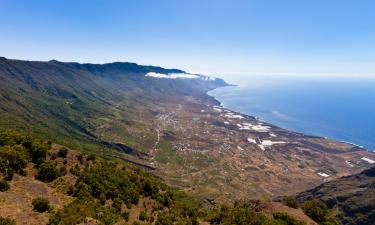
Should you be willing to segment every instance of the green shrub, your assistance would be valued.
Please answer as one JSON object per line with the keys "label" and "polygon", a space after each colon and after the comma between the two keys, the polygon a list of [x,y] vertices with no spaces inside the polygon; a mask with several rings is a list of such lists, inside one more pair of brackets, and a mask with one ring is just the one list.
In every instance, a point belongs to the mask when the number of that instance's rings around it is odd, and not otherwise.
{"label": "green shrub", "polygon": [[84,163],[84,159],[82,154],[81,154],[77,156],[77,159],[81,165],[82,164]]}
{"label": "green shrub", "polygon": [[29,153],[33,163],[34,163],[38,165],[44,162],[46,158],[48,152],[49,146],[46,144],[39,141],[40,142],[33,142],[29,150]]}
{"label": "green shrub", "polygon": [[148,220],[148,217],[146,212],[144,211],[140,211],[139,216],[139,220],[144,221]]}
{"label": "green shrub", "polygon": [[324,202],[319,200],[309,200],[311,201],[306,201],[302,206],[302,208],[306,215],[308,216],[316,222],[322,225],[335,225],[339,224],[338,222],[332,213],[328,208]]}
{"label": "green shrub", "polygon": [[76,176],[79,176],[80,174],[80,169],[79,165],[75,164],[77,165],[75,165],[70,169],[70,173],[71,173]]}
{"label": "green shrub", "polygon": [[52,153],[50,158],[51,160],[55,160],[57,157],[56,153]]}
{"label": "green shrub", "polygon": [[11,217],[4,217],[0,216],[0,225],[16,225],[16,224],[15,220],[10,218]]}
{"label": "green shrub", "polygon": [[9,190],[10,187],[7,181],[5,180],[1,180],[0,183],[0,192],[3,192]]}
{"label": "green shrub", "polygon": [[33,198],[32,204],[33,206],[33,210],[38,212],[42,213],[49,210],[50,208],[49,200],[45,198],[39,197],[34,199]]}
{"label": "green shrub", "polygon": [[0,147],[0,172],[4,174],[4,176],[12,178],[14,173],[20,173],[20,174],[24,173],[23,169],[26,167],[29,160],[29,157],[24,147],[20,145],[17,145],[13,146],[6,146]]}
{"label": "green shrub", "polygon": [[62,158],[66,158],[68,153],[68,149],[65,147],[61,147],[63,148],[60,148],[57,154],[57,156]]}
{"label": "green shrub", "polygon": [[280,212],[276,212],[272,214],[274,219],[275,219],[277,224],[282,225],[306,225],[306,223],[302,221],[297,220],[290,216],[286,213]]}
{"label": "green shrub", "polygon": [[56,168],[55,164],[54,166],[51,162],[45,162],[39,166],[38,173],[36,177],[37,179],[42,181],[45,182],[50,182],[54,180],[60,176],[60,171]]}
{"label": "green shrub", "polygon": [[286,203],[284,204],[292,208],[298,208],[298,203],[295,196],[287,196],[284,201]]}
{"label": "green shrub", "polygon": [[51,214],[48,224],[50,225],[67,224],[79,224],[83,222],[85,218],[90,217],[101,222],[98,224],[113,224],[118,221],[121,217],[121,215],[113,209],[109,207],[102,205],[90,197],[86,197],[88,198],[77,199],[66,205],[61,209]]}
{"label": "green shrub", "polygon": [[122,207],[122,203],[123,203],[121,199],[117,197],[113,199],[112,207],[116,210],[120,212],[121,212]]}
{"label": "green shrub", "polygon": [[129,212],[124,212],[122,213],[121,214],[122,218],[126,221],[130,220],[129,219]]}
{"label": "green shrub", "polygon": [[87,158],[87,161],[95,161],[96,157],[94,154],[90,154]]}

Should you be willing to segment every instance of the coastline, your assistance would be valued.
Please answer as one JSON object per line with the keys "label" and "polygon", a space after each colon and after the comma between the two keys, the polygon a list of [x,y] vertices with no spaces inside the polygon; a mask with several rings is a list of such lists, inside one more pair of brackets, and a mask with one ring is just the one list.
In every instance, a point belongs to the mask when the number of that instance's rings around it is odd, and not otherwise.
{"label": "coastline", "polygon": [[232,86],[238,86],[240,85],[235,85],[229,84],[229,85],[217,87],[206,92],[206,94],[215,100],[219,106],[231,111],[232,112],[246,116],[251,117],[261,122],[266,123],[273,126],[274,127],[282,129],[287,131],[292,132],[303,135],[309,137],[316,138],[320,138],[334,141],[339,142],[344,144],[348,144],[360,149],[366,151],[373,153],[375,153],[375,149],[372,150],[367,148],[360,144],[355,143],[350,141],[339,139],[332,137],[316,134],[307,134],[303,132],[297,131],[290,128],[283,127],[278,125],[276,125],[262,118],[260,118],[254,115],[251,115],[247,113],[239,111],[237,111],[226,106],[223,102],[219,100],[212,94],[209,93],[220,88]]}

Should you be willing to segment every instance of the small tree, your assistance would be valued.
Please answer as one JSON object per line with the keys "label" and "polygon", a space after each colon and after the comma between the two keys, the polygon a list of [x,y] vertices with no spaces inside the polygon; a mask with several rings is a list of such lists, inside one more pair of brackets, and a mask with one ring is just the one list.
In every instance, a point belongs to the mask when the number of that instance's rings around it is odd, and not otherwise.
{"label": "small tree", "polygon": [[53,164],[49,162],[44,162],[46,163],[41,164],[39,168],[38,173],[36,177],[39,180],[46,182],[50,182],[54,180],[61,175],[60,174],[60,173]]}
{"label": "small tree", "polygon": [[39,197],[34,199],[33,199],[32,203],[33,207],[33,210],[41,213],[49,210],[50,209],[49,200],[45,198]]}
{"label": "small tree", "polygon": [[328,208],[324,202],[320,200],[309,200],[311,201],[306,201],[302,206],[302,208],[306,215],[308,216],[316,222],[320,224],[327,224],[334,225],[339,224],[338,222],[332,213]]}
{"label": "small tree", "polygon": [[298,208],[298,203],[295,197],[296,196],[287,196],[285,199],[285,204],[290,207],[293,208]]}
{"label": "small tree", "polygon": [[[9,190],[10,187],[7,181],[5,180],[1,180],[0,183],[0,192],[3,192]],[[1,222],[0,224],[1,225]]]}
{"label": "small tree", "polygon": [[95,161],[96,157],[94,154],[90,154],[87,158],[87,161]]}
{"label": "small tree", "polygon": [[62,147],[58,152],[57,156],[62,158],[66,158],[66,157],[68,153],[68,149],[64,147]]}
{"label": "small tree", "polygon": [[0,225],[16,225],[16,224],[15,220],[14,220],[9,217],[4,217],[0,216]]}
{"label": "small tree", "polygon": [[139,215],[139,220],[144,221],[148,220],[148,217],[146,212],[145,211],[141,211]]}

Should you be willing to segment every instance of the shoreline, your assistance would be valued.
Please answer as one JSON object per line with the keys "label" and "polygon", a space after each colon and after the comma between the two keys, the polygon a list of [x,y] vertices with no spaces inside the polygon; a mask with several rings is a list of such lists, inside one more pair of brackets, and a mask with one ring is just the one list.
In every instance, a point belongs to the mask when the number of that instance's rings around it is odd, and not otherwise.
{"label": "shoreline", "polygon": [[240,86],[238,85],[233,85],[229,84],[225,86],[221,86],[207,91],[206,95],[214,99],[217,104],[221,107],[234,113],[241,114],[245,116],[251,117],[260,122],[266,123],[274,127],[282,129],[286,131],[287,131],[303,135],[309,137],[327,139],[325,140],[330,140],[342,143],[351,145],[360,149],[368,152],[375,153],[375,149],[373,150],[367,148],[362,145],[349,141],[337,139],[332,137],[329,137],[321,135],[308,134],[291,129],[283,127],[276,125],[256,116],[241,112],[235,110],[227,107],[224,103],[220,101],[213,95],[209,94],[209,92],[210,92],[217,89],[230,86]]}

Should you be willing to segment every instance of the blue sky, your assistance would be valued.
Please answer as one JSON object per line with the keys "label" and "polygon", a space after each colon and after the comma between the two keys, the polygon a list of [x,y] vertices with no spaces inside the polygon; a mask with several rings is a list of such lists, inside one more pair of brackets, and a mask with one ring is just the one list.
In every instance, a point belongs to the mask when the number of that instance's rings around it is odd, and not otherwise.
{"label": "blue sky", "polygon": [[203,0],[134,0],[130,1],[102,0],[67,0],[61,1],[33,0],[0,0],[0,55],[9,58],[36,60],[56,60],[100,63],[116,61],[130,61],[142,64],[150,64],[184,69],[189,71],[211,74],[241,74],[264,73],[297,74],[349,74],[357,76],[375,76],[375,1],[371,0]]}

